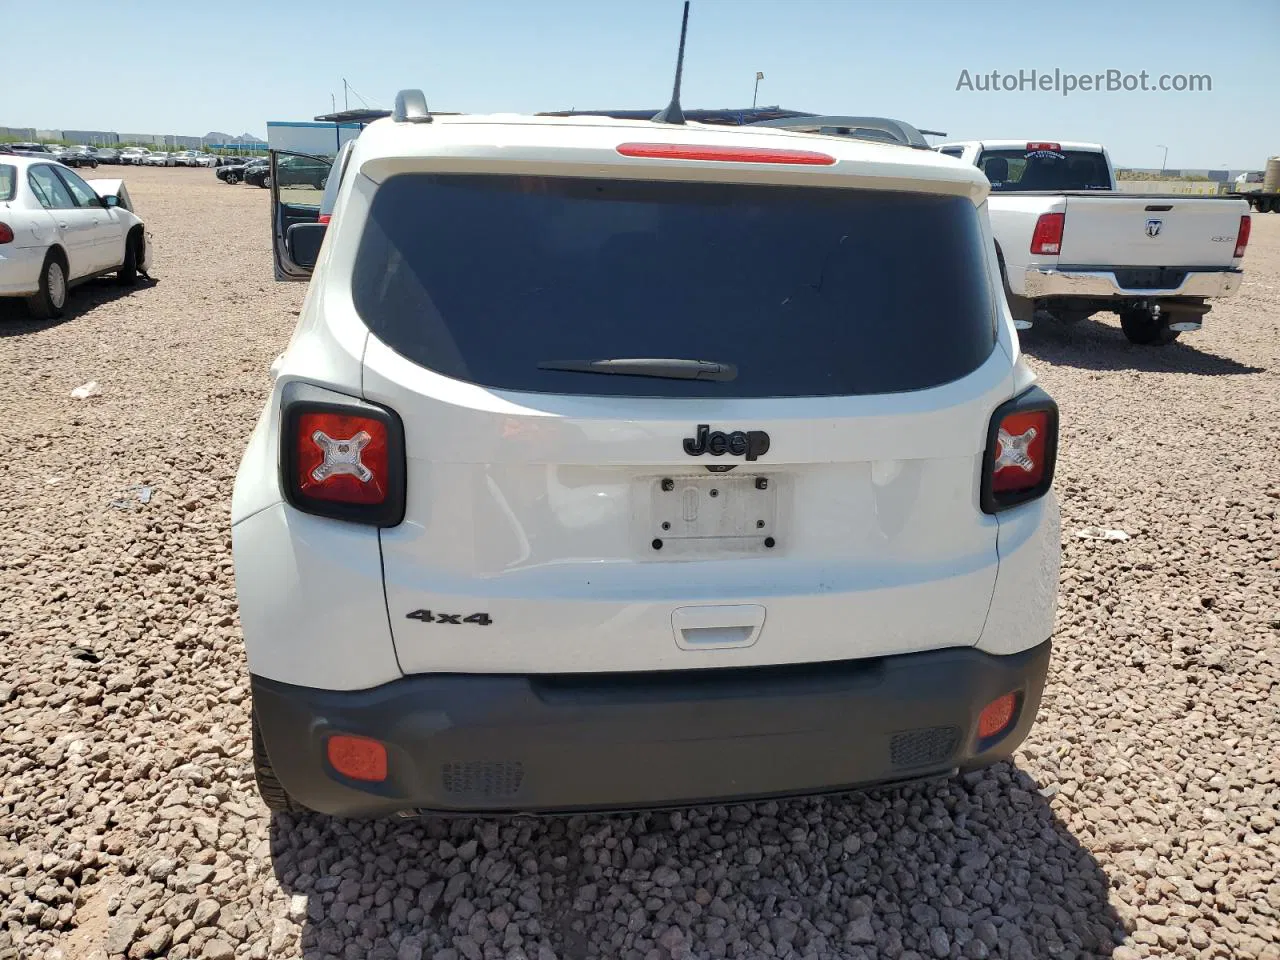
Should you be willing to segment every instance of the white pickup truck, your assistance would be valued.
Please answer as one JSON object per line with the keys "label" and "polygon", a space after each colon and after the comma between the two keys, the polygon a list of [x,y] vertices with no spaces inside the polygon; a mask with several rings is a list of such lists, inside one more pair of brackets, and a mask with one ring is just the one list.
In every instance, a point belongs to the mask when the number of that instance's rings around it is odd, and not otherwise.
{"label": "white pickup truck", "polygon": [[1168,344],[1182,332],[1199,330],[1210,299],[1228,296],[1237,291],[1242,277],[1241,262],[1251,230],[1247,203],[1237,198],[1118,193],[1109,156],[1100,144],[1062,142],[990,140],[943,143],[935,150],[980,168],[990,181],[989,214],[1010,309],[1019,329],[1029,328],[1035,320],[1079,321],[1101,311],[1116,311],[1129,341],[1142,344]]}

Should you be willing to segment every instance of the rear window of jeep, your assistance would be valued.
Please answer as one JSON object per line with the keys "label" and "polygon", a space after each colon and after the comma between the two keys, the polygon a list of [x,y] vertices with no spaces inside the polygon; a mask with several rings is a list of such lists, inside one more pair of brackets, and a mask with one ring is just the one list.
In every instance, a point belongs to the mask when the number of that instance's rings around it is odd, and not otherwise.
{"label": "rear window of jeep", "polygon": [[[977,211],[966,197],[809,187],[481,175],[403,174],[388,179],[374,195],[353,271],[353,303],[372,333],[405,357],[442,375],[494,388],[562,394],[729,398],[858,395],[907,391],[942,385],[974,371],[994,349],[994,307]],[[715,381],[592,374],[539,368],[545,361],[585,361],[632,358],[680,358],[734,364],[737,377]]]}

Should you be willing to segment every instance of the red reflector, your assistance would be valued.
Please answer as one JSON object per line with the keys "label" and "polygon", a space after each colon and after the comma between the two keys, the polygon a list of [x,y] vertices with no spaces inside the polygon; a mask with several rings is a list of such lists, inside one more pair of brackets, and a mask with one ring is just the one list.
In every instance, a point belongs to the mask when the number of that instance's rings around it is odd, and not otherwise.
{"label": "red reflector", "polygon": [[998,430],[991,485],[991,490],[997,494],[1030,489],[1036,487],[1044,479],[1047,462],[1046,445],[1049,435],[1049,414],[1046,410],[1009,414],[1001,422]]}
{"label": "red reflector", "polygon": [[823,153],[810,151],[766,148],[654,143],[624,143],[615,148],[620,155],[639,158],[802,165],[833,165],[836,161],[834,157]]}
{"label": "red reflector", "polygon": [[1025,145],[1028,152],[1045,150],[1049,151],[1060,152],[1061,148],[1059,143],[1053,142],[1029,142]]}
{"label": "red reflector", "polygon": [[[1241,216],[1236,246],[1233,256],[1238,259],[1243,256],[1249,241],[1251,233],[1251,217],[1247,215]],[[0,239],[2,239],[2,234],[0,234]]]}
{"label": "red reflector", "polygon": [[383,421],[363,416],[307,411],[297,418],[296,449],[297,476],[294,478],[299,492],[313,499],[365,505],[381,504],[386,498],[390,479],[387,430]]}
{"label": "red reflector", "polygon": [[327,742],[327,755],[329,762],[336,771],[350,779],[372,782],[381,782],[387,779],[387,755],[385,746],[378,741],[368,738],[349,735],[332,735]]}
{"label": "red reflector", "polygon": [[15,236],[11,228],[6,224],[0,221],[0,243],[9,243],[13,241]]}
{"label": "red reflector", "polygon": [[978,736],[982,739],[991,737],[1004,731],[1012,721],[1014,716],[1017,700],[1016,694],[1010,693],[998,698],[987,705],[980,714],[978,725]]}
{"label": "red reflector", "polygon": [[1064,229],[1065,213],[1050,213],[1039,216],[1033,231],[1030,248],[1031,254],[1046,255],[1058,255],[1061,249],[1061,245]]}

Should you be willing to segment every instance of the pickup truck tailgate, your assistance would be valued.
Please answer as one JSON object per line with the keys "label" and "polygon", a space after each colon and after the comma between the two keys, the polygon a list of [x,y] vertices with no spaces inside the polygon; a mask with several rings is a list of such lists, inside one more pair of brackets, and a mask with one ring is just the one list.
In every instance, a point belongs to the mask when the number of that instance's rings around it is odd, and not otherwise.
{"label": "pickup truck tailgate", "polygon": [[1247,212],[1247,203],[1230,198],[1110,194],[1067,194],[1065,220],[1059,264],[1077,266],[1095,265],[1199,268],[1231,266],[1241,217]]}

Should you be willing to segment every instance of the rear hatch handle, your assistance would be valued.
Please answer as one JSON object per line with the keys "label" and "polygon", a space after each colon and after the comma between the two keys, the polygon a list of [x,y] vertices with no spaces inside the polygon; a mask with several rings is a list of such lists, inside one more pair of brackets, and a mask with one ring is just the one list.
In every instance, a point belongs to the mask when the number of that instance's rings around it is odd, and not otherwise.
{"label": "rear hatch handle", "polygon": [[752,604],[737,605],[712,605],[680,607],[673,610],[671,619],[676,643],[681,649],[693,651],[752,646],[757,640],[765,620],[766,610],[764,606]]}

